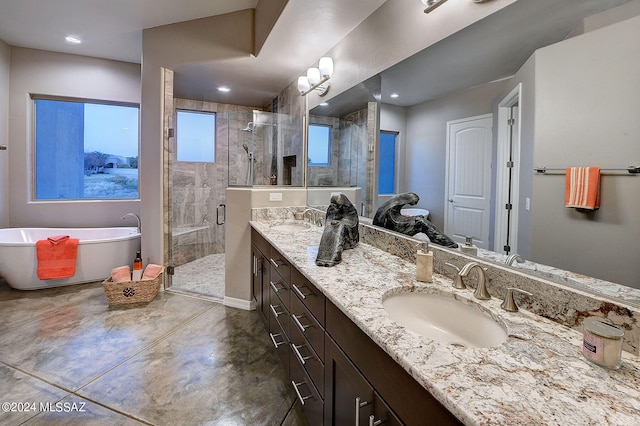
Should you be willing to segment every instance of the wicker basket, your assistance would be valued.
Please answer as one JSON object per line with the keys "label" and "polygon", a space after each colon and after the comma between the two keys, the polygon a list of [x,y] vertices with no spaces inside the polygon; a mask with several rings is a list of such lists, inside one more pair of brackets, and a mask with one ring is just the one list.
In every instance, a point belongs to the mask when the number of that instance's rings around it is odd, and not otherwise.
{"label": "wicker basket", "polygon": [[108,301],[109,305],[115,305],[139,303],[147,303],[153,300],[158,294],[163,275],[161,272],[157,277],[152,280],[130,281],[126,281],[114,283],[110,277],[103,281],[103,288]]}

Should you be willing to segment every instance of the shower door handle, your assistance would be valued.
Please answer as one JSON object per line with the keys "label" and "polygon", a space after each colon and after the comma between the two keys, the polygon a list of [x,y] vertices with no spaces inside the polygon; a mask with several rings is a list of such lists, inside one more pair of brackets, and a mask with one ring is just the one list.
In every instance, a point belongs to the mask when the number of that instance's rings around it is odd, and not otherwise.
{"label": "shower door handle", "polygon": [[[219,204],[217,208],[216,219],[216,221],[217,225],[221,225],[225,224],[226,220],[226,204]],[[222,208],[222,221],[220,221],[221,213],[220,215],[221,210]]]}

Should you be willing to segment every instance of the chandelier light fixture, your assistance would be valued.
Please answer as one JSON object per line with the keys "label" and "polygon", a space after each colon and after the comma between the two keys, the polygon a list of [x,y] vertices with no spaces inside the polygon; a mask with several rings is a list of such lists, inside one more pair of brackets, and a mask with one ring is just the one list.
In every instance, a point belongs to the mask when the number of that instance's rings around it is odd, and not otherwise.
{"label": "chandelier light fixture", "polygon": [[302,97],[315,90],[319,96],[324,96],[328,91],[330,85],[327,81],[330,79],[333,73],[333,60],[329,57],[322,57],[319,61],[318,68],[312,68],[314,67],[308,69],[306,75],[298,77],[298,89]]}

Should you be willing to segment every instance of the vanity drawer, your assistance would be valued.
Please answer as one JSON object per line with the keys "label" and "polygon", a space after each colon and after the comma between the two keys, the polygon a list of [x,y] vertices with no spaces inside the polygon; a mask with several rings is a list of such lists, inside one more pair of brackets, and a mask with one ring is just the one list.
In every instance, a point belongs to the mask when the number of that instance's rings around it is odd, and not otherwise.
{"label": "vanity drawer", "polygon": [[270,318],[270,324],[272,319],[277,322],[287,337],[287,339],[290,335],[290,323],[291,319],[289,310],[286,307],[281,301],[272,289],[270,289],[270,302],[268,307]]}
{"label": "vanity drawer", "polygon": [[[291,266],[288,260],[282,255],[273,247],[271,247],[268,260],[272,267],[272,271],[276,271],[285,282],[290,283],[291,279],[290,270],[291,272]],[[272,273],[271,277],[273,281],[275,278]]]}
{"label": "vanity drawer", "polygon": [[325,296],[312,284],[296,269],[292,267],[291,274],[291,290],[314,316],[323,327],[325,323]]}
{"label": "vanity drawer", "polygon": [[286,333],[282,329],[281,325],[275,317],[272,311],[269,316],[269,336],[271,343],[275,346],[278,356],[283,364],[286,372],[289,373],[291,352],[290,341]]}
{"label": "vanity drawer", "polygon": [[306,372],[302,367],[299,362],[292,360],[290,364],[290,381],[296,395],[301,404],[309,425],[314,426],[319,426],[323,425],[324,403],[318,392]]}
{"label": "vanity drawer", "polygon": [[282,303],[289,312],[290,310],[290,301],[291,297],[290,295],[291,291],[288,282],[284,281],[280,275],[276,272],[274,267],[271,265],[271,271],[269,284],[269,288],[270,300],[272,304]]}
{"label": "vanity drawer", "polygon": [[324,329],[315,318],[298,298],[299,297],[291,296],[291,307],[290,311],[291,317],[290,326],[292,330],[294,329],[308,341],[323,362],[324,362]]}
{"label": "vanity drawer", "polygon": [[295,358],[305,370],[312,380],[320,395],[324,395],[324,363],[305,338],[297,327],[293,326],[291,327],[290,343],[292,352],[291,358],[294,363],[293,358]]}

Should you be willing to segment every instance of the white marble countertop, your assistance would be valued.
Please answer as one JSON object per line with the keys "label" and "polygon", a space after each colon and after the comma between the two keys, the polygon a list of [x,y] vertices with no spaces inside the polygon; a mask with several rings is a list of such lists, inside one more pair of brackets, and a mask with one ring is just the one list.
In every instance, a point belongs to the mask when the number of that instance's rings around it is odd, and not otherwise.
{"label": "white marble countertop", "polygon": [[[512,314],[500,309],[501,300],[494,298],[488,301],[474,300],[471,290],[456,290],[451,287],[451,279],[436,273],[432,284],[415,281],[415,265],[367,244],[359,243],[355,249],[343,251],[343,262],[335,267],[317,267],[315,261],[323,227],[314,226],[306,231],[284,233],[270,229],[273,222],[252,221],[250,225],[276,247],[341,310],[449,410],[467,425],[625,425],[640,424],[640,359],[623,351],[621,368],[617,370],[604,369],[586,360],[581,352],[582,334],[574,330],[523,310]],[[389,317],[382,304],[383,296],[401,288],[406,291],[446,292],[480,305],[505,327],[509,336],[505,343],[491,348],[463,348],[439,343],[421,336],[397,324]]]}

